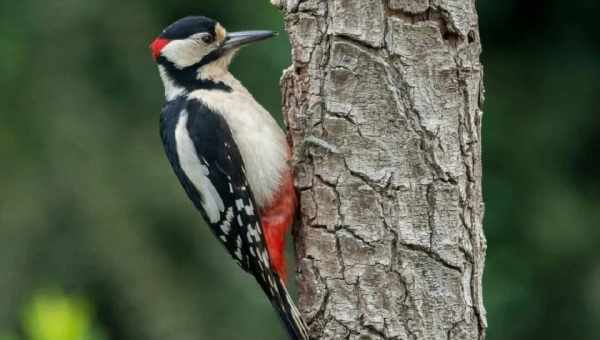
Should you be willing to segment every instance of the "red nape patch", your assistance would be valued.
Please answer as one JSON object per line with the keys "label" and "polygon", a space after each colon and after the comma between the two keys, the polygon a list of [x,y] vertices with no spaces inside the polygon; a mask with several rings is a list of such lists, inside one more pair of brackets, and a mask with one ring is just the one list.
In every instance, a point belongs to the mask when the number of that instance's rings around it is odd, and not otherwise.
{"label": "red nape patch", "polygon": [[160,38],[156,38],[151,44],[150,47],[154,60],[158,59],[162,50],[170,41],[169,39]]}

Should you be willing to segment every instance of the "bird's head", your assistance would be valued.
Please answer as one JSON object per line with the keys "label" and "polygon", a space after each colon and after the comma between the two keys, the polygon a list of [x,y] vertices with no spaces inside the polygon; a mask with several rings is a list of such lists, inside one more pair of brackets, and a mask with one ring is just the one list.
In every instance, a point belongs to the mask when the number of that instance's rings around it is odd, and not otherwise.
{"label": "bird's head", "polygon": [[[154,40],[150,46],[153,58],[159,65],[163,66],[170,76],[176,81],[181,77],[188,78],[192,76],[198,79],[202,78],[202,68],[208,68],[226,71],[233,56],[239,48],[250,43],[259,41],[275,36],[272,31],[245,31],[228,33],[222,25],[209,18],[201,16],[190,16],[179,20],[169,26]],[[194,79],[186,79],[190,81]]]}

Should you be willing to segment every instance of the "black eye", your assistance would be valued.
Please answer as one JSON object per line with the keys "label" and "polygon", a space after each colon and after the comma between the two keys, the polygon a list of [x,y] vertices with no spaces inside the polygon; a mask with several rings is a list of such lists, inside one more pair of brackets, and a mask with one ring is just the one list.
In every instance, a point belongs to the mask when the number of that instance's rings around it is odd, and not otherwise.
{"label": "black eye", "polygon": [[214,36],[209,34],[208,35],[204,35],[202,38],[202,39],[204,43],[209,44],[213,42],[214,40]]}

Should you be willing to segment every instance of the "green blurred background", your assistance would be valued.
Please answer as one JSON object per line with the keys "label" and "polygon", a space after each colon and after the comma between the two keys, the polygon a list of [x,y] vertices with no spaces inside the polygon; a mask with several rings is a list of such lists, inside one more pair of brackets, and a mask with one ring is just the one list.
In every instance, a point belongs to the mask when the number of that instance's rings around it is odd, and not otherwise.
{"label": "green blurred background", "polygon": [[[169,23],[187,14],[203,14],[219,19],[229,30],[270,29],[283,32],[281,16],[267,1],[75,1],[0,1],[0,92],[2,96],[0,143],[0,340],[37,340],[280,339],[285,336],[274,314],[253,281],[239,270],[208,232],[175,180],[164,157],[157,132],[158,114],[163,101],[162,87],[148,49],[149,42]],[[484,126],[486,229],[489,245],[485,278],[485,295],[490,327],[488,339],[600,339],[600,176],[598,156],[600,151],[600,27],[597,22],[598,1],[479,1],[487,93]],[[235,73],[271,112],[280,113],[278,82],[282,69],[289,65],[289,45],[284,34],[276,39],[245,50],[232,67]]]}

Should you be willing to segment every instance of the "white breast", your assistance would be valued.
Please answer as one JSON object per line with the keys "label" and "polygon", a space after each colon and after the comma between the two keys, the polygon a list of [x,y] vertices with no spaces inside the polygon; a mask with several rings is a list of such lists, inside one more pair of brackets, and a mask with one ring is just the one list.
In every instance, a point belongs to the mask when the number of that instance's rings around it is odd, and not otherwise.
{"label": "white breast", "polygon": [[214,111],[219,113],[224,117],[231,129],[232,135],[237,145],[245,164],[247,178],[254,194],[257,204],[260,208],[268,206],[279,188],[283,175],[287,168],[288,148],[284,133],[273,118],[232,75],[227,74],[223,81],[232,88],[232,92],[209,90],[196,90],[190,93],[188,97],[198,99]]}

